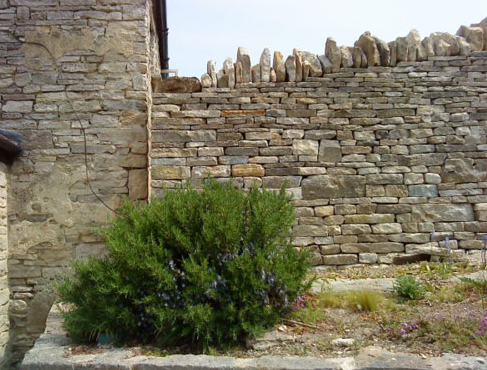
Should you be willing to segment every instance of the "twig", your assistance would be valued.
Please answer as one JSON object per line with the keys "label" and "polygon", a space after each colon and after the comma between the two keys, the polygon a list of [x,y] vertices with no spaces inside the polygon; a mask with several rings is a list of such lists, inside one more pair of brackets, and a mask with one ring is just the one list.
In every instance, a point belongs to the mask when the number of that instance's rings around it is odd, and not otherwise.
{"label": "twig", "polygon": [[310,328],[319,330],[320,328],[314,325],[305,323],[298,321],[290,319],[284,319],[283,321],[289,324],[291,324],[297,326],[301,326]]}

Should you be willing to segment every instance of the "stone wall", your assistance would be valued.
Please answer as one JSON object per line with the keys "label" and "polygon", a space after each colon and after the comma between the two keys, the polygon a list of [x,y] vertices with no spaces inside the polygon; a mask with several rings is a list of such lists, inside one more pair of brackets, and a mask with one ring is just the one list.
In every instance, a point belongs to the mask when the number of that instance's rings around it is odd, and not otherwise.
{"label": "stone wall", "polygon": [[153,69],[150,48],[156,45],[151,30],[151,0],[0,0],[0,127],[23,135],[24,155],[15,162],[11,169],[9,187],[9,281],[11,288],[10,315],[10,340],[16,362],[44,329],[45,320],[53,299],[48,282],[72,260],[103,251],[103,242],[93,232],[94,228],[106,224],[112,214],[90,190],[85,169],[84,130],[86,134],[89,181],[95,193],[111,208],[116,208],[124,197],[144,200],[147,196],[147,127],[150,103],[150,76]]}
{"label": "stone wall", "polygon": [[480,236],[487,231],[487,138],[487,58],[483,52],[473,56],[433,57],[423,62],[401,62],[396,67],[342,68],[337,72],[299,82],[239,84],[235,89],[210,88],[191,94],[153,94],[151,169],[151,188],[154,196],[188,179],[197,184],[206,176],[228,179],[245,188],[255,184],[273,189],[284,186],[294,195],[297,219],[293,232],[295,245],[313,250],[315,263],[336,266],[364,263],[391,263],[395,257],[405,254],[425,253],[444,257],[450,248],[454,257],[459,257],[469,250],[481,248]]}
{"label": "stone wall", "polygon": [[7,167],[2,163],[0,163],[0,359],[3,358],[8,340],[9,319],[8,318],[8,307],[9,293],[7,271],[7,254],[8,250],[7,229]]}

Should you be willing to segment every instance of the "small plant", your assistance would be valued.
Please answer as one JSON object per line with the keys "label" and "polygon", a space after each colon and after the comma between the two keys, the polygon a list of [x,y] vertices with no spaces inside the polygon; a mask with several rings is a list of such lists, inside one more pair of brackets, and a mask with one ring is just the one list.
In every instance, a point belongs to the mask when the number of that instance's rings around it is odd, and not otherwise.
{"label": "small plant", "polygon": [[326,316],[320,301],[320,298],[315,296],[300,296],[296,301],[293,306],[292,318],[305,323],[311,324],[319,322],[323,320]]}
{"label": "small plant", "polygon": [[451,264],[453,263],[452,248],[451,250],[450,239],[451,238],[447,237],[440,243],[446,248],[449,262]]}
{"label": "small plant", "polygon": [[418,328],[412,334],[411,340],[415,341],[420,340],[435,344],[435,346],[443,352],[457,352],[462,351],[466,348],[471,346],[485,349],[487,344],[487,338],[479,330],[479,320],[474,317],[464,317],[460,315],[455,315],[455,317],[445,318],[439,317],[435,319],[423,319],[418,322]]}
{"label": "small plant", "polygon": [[461,302],[465,300],[465,297],[462,291],[462,288],[460,284],[458,284],[453,287],[449,286],[440,287],[438,290],[429,294],[428,299],[429,299],[443,303]]}
{"label": "small plant", "polygon": [[419,300],[423,298],[425,294],[425,289],[423,285],[419,282],[411,275],[399,275],[396,279],[394,283],[393,288],[394,293],[398,296],[400,300]]}
{"label": "small plant", "polygon": [[487,334],[487,312],[485,312],[479,319],[479,323],[480,327],[476,332],[477,335],[480,336],[485,336],[483,335]]}
{"label": "small plant", "polygon": [[372,290],[362,290],[360,291],[352,291],[345,295],[345,298],[349,306],[353,309],[359,311],[376,311],[379,305],[384,299],[383,295],[379,292]]}
{"label": "small plant", "polygon": [[481,239],[482,239],[483,243],[483,246],[481,250],[481,259],[482,267],[485,268],[487,267],[487,235],[483,235]]}
{"label": "small plant", "polygon": [[293,208],[283,188],[278,193],[254,188],[246,194],[231,185],[208,181],[200,192],[188,186],[165,193],[163,197],[145,205],[125,204],[111,226],[101,232],[106,241],[109,255],[100,260],[92,258],[74,263],[74,273],[63,278],[58,288],[60,301],[67,303],[69,308],[64,314],[64,325],[71,337],[78,342],[94,341],[102,334],[112,335],[116,343],[156,344],[160,346],[185,345],[198,350],[240,343],[274,325],[291,312],[293,302],[310,287],[311,282],[306,279],[309,263],[308,253],[298,252],[290,243],[288,236],[294,221]]}

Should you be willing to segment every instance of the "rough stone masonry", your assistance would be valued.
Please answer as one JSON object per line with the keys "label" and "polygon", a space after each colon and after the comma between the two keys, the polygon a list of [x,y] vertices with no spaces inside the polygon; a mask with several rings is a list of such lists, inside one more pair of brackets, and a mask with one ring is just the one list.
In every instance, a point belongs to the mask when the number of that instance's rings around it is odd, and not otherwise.
{"label": "rough stone masonry", "polygon": [[19,360],[44,329],[45,321],[53,300],[49,281],[75,258],[101,253],[104,244],[93,231],[95,227],[105,225],[112,213],[96,199],[88,187],[85,166],[84,140],[86,135],[89,180],[95,193],[113,209],[120,205],[124,198],[147,199],[147,157],[151,75],[158,72],[151,0],[0,0],[0,127],[24,136],[24,155],[15,161],[8,171],[8,248],[9,322],[5,320],[5,276],[4,215],[3,198],[5,175],[0,174],[0,306],[0,348],[4,348],[5,328],[9,327],[8,350],[2,360],[1,369]]}
{"label": "rough stone masonry", "polygon": [[294,195],[297,220],[293,233],[296,246],[312,250],[315,263],[337,266],[365,263],[390,263],[395,256],[420,252],[443,256],[447,248],[440,242],[448,235],[455,258],[483,246],[479,238],[487,233],[486,162],[487,83],[486,20],[472,27],[462,27],[456,36],[440,33],[421,40],[416,32],[387,44],[365,32],[353,47],[338,47],[332,38],[327,41],[323,56],[298,50],[286,59],[278,52],[264,51],[257,65],[252,66],[247,51],[239,49],[236,63],[228,59],[219,72],[211,62],[201,81],[204,91],[169,94],[151,92],[151,76],[159,74],[157,47],[151,0],[0,0],[0,127],[24,136],[24,154],[10,167],[0,167],[0,352],[7,348],[1,365],[18,361],[43,330],[53,298],[49,282],[74,259],[104,252],[103,242],[92,230],[106,223],[112,214],[96,197],[116,209],[125,197],[142,201],[188,179],[196,184],[205,176],[232,181],[245,188],[254,184],[277,190],[282,184]]}
{"label": "rough stone masonry", "polygon": [[484,247],[480,237],[487,232],[487,142],[486,133],[487,111],[487,59],[483,52],[472,56],[431,57],[428,61],[399,63],[396,67],[343,68],[320,77],[307,77],[306,82],[258,83],[237,85],[235,89],[205,89],[201,92],[182,94],[153,94],[152,123],[151,188],[154,195],[189,178],[197,185],[203,177],[230,179],[243,188],[255,185],[275,189],[285,186],[294,197],[297,221],[293,231],[294,245],[312,250],[315,264],[338,265],[389,263],[402,254],[424,253],[436,256],[446,256],[450,248],[454,258],[460,258],[468,251]]}

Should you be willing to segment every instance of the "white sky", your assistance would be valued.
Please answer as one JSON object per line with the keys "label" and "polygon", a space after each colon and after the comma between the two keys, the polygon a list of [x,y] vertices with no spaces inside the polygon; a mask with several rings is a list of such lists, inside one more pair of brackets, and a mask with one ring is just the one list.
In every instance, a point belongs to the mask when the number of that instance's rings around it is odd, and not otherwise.
{"label": "white sky", "polygon": [[179,76],[194,76],[199,77],[206,72],[206,62],[212,58],[220,69],[225,58],[230,56],[235,61],[238,46],[246,47],[250,52],[253,65],[257,63],[264,47],[282,52],[285,59],[294,48],[322,55],[327,37],[332,37],[341,45],[351,46],[363,32],[368,30],[375,36],[389,42],[399,36],[404,36],[413,28],[417,29],[423,38],[436,30],[456,33],[460,25],[468,25],[479,22],[487,16],[487,0],[338,0],[333,1],[325,0],[167,0],[170,68],[179,69]]}

